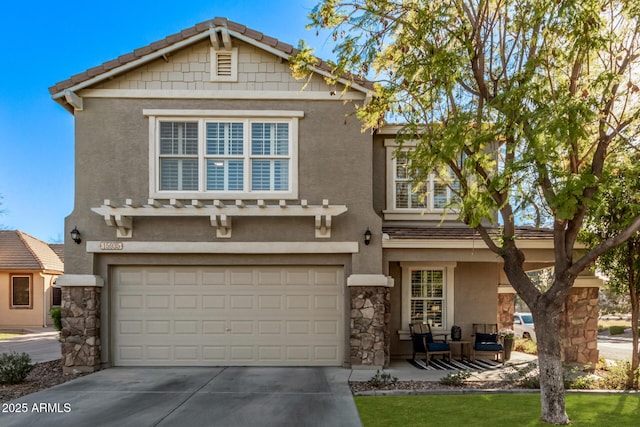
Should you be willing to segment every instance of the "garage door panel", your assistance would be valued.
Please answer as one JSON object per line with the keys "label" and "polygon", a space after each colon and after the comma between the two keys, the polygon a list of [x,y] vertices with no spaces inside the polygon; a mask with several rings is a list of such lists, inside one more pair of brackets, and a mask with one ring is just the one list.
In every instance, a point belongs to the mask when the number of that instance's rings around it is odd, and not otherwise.
{"label": "garage door panel", "polygon": [[114,365],[341,365],[343,354],[343,294],[342,269],[338,267],[270,266],[265,267],[118,267],[114,269],[113,297]]}
{"label": "garage door panel", "polygon": [[250,286],[254,284],[254,271],[248,271],[245,269],[230,270],[229,277],[229,284],[232,286]]}
{"label": "garage door panel", "polygon": [[118,305],[120,309],[140,309],[143,307],[143,303],[144,297],[141,295],[120,295],[118,298]]}
{"label": "garage door panel", "polygon": [[144,285],[149,286],[166,286],[166,287],[170,286],[172,282],[172,277],[170,269],[157,269],[153,271],[147,271],[146,278],[146,282],[144,282]]}
{"label": "garage door panel", "polygon": [[180,361],[196,361],[201,359],[200,350],[200,346],[175,346],[175,350],[174,357],[175,355],[175,360]]}
{"label": "garage door panel", "polygon": [[314,303],[314,309],[326,309],[338,311],[338,301],[336,297],[332,295],[317,295],[313,297]]}
{"label": "garage door panel", "polygon": [[229,298],[231,308],[236,309],[249,310],[254,308],[254,297],[251,295],[231,295]]}
{"label": "garage door panel", "polygon": [[202,305],[204,309],[224,309],[226,306],[226,295],[202,295]]}
{"label": "garage door panel", "polygon": [[138,335],[143,333],[143,321],[136,321],[132,320],[130,321],[121,321],[117,323],[117,329],[119,334]]}
{"label": "garage door panel", "polygon": [[194,309],[198,308],[199,295],[174,295],[174,307],[177,309]]}
{"label": "garage door panel", "polygon": [[227,272],[225,271],[214,270],[204,269],[202,272],[202,282],[203,286],[225,286],[227,283]]}
{"label": "garage door panel", "polygon": [[278,335],[282,334],[283,327],[281,321],[258,321],[258,331],[259,335]]}
{"label": "garage door panel", "polygon": [[175,272],[173,284],[177,286],[188,286],[199,285],[200,281],[200,272],[196,271],[191,271],[179,270]]}
{"label": "garage door panel", "polygon": [[274,270],[272,271],[259,271],[257,274],[257,286],[282,286],[282,278],[283,272],[280,270]]}
{"label": "garage door panel", "polygon": [[166,309],[170,308],[170,299],[168,295],[147,295],[145,298],[145,307],[148,309]]}
{"label": "garage door panel", "polygon": [[205,320],[203,323],[203,334],[218,335],[226,333],[226,321],[212,321]]}
{"label": "garage door panel", "polygon": [[192,335],[200,334],[200,321],[174,321],[174,330],[176,334],[194,334]]}
{"label": "garage door panel", "polygon": [[146,333],[151,334],[157,334],[166,335],[171,333],[170,322],[165,320],[151,320],[146,322]]}
{"label": "garage door panel", "polygon": [[286,298],[286,305],[287,309],[299,309],[308,310],[310,307],[310,297],[307,295],[287,295]]}

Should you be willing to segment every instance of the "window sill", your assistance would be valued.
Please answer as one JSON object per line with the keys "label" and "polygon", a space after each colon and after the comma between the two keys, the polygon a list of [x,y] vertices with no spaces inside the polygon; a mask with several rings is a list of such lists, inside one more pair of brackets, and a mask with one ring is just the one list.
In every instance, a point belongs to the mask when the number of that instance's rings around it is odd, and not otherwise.
{"label": "window sill", "polygon": [[401,220],[424,221],[439,221],[443,220],[450,221],[457,221],[459,216],[455,213],[447,213],[443,210],[428,212],[424,210],[408,210],[404,211],[398,210],[383,210],[384,220]]}
{"label": "window sill", "polygon": [[180,191],[165,191],[151,192],[149,197],[153,199],[158,199],[199,200],[285,200],[296,200],[298,197],[297,189],[292,191],[272,192],[214,192]]}

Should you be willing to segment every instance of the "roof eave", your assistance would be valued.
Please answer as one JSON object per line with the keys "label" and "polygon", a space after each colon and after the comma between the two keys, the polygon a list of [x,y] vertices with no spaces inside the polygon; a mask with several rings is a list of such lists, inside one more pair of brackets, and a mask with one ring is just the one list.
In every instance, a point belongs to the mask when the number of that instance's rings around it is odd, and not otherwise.
{"label": "roof eave", "polygon": [[[160,58],[170,53],[202,40],[210,37],[212,33],[220,29],[224,29],[232,36],[247,43],[269,52],[288,61],[298,51],[293,47],[290,54],[283,51],[222,25],[217,25],[199,33],[153,52],[143,55],[136,59],[84,80],[70,86],[56,90],[57,84],[50,89],[52,98],[62,106],[73,114],[76,110],[67,100],[68,94],[74,94],[79,91],[89,87]],[[371,96],[372,90],[362,85],[355,82],[349,81],[345,78],[338,78],[337,81],[365,94]],[[311,67],[312,71],[325,77],[334,77],[331,73],[318,67]]]}

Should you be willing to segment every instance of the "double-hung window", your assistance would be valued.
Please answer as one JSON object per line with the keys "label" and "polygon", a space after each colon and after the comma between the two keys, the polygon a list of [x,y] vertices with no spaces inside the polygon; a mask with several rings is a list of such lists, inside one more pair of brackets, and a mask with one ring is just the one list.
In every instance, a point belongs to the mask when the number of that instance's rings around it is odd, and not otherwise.
{"label": "double-hung window", "polygon": [[454,190],[459,188],[459,182],[455,181],[447,183],[435,173],[431,173],[424,181],[416,183],[411,175],[411,162],[409,155],[411,144],[407,143],[407,148],[399,149],[395,140],[387,140],[385,144],[387,155],[387,207],[384,213],[386,219],[423,219],[430,220],[441,219],[443,215],[453,220],[457,218],[455,214],[447,211],[456,196]]}
{"label": "double-hung window", "polygon": [[151,123],[150,196],[158,198],[276,199],[297,198],[297,137],[299,112],[271,112],[264,117],[249,117],[250,112],[234,112],[218,117],[174,117],[150,116]]}
{"label": "double-hung window", "polygon": [[403,319],[407,324],[417,322],[428,323],[435,329],[446,329],[451,326],[453,319],[453,278],[455,263],[435,263],[431,264],[423,263],[419,264],[409,263],[402,263],[403,307]]}

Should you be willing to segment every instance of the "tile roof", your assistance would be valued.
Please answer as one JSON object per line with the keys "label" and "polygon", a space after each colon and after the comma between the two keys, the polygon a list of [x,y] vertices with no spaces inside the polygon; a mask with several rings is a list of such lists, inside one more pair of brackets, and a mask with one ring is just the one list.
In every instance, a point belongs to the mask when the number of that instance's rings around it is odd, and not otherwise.
{"label": "tile roof", "polygon": [[[466,227],[388,227],[383,227],[383,233],[385,233],[392,239],[447,239],[480,240],[481,236],[476,230]],[[545,240],[553,239],[553,230],[549,229],[541,229],[530,227],[518,227],[516,230],[516,236],[520,239]],[[499,233],[499,229],[490,227],[489,232],[496,235]]]}
{"label": "tile roof", "polygon": [[25,233],[18,230],[0,230],[0,270],[42,270],[64,272],[64,265],[61,259],[56,253],[48,244]]}
{"label": "tile roof", "polygon": [[[288,44],[240,24],[224,18],[217,17],[213,19],[202,22],[194,26],[143,47],[136,49],[131,52],[75,75],[66,80],[60,82],[49,88],[49,92],[53,95],[60,93],[69,88],[134,61],[183,41],[198,34],[208,31],[212,28],[226,28],[230,31],[240,34],[279,51],[288,56],[294,56],[299,50]],[[331,66],[326,62],[320,59],[315,68],[331,73]],[[354,82],[368,89],[373,89],[373,84],[365,79],[354,78]]]}

